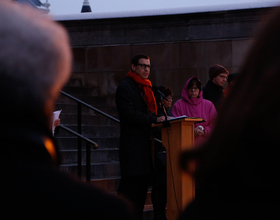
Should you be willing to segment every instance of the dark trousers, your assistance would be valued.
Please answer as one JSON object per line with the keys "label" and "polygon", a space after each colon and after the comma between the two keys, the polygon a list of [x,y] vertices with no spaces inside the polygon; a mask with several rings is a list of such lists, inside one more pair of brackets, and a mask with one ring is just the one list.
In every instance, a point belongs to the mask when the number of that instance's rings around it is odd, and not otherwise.
{"label": "dark trousers", "polygon": [[166,220],[165,207],[166,209],[167,196],[166,175],[166,152],[157,152],[155,155],[155,170],[153,186],[152,192],[151,197],[152,195],[152,199],[154,211],[154,220]]}
{"label": "dark trousers", "polygon": [[134,206],[134,211],[136,215],[140,219],[142,219],[142,216],[145,203],[147,195],[148,185],[149,187],[149,181],[150,175],[146,174],[148,175],[141,175],[125,177],[121,177],[120,183],[118,189],[118,194],[122,196],[124,196],[131,201]]}

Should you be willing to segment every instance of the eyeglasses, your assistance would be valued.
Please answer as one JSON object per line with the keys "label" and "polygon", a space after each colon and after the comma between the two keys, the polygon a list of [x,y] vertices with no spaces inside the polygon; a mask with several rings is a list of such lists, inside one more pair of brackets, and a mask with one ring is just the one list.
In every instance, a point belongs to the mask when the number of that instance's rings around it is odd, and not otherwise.
{"label": "eyeglasses", "polygon": [[200,89],[196,87],[189,87],[188,90],[192,91],[192,90],[196,91]]}
{"label": "eyeglasses", "polygon": [[140,65],[142,69],[147,69],[145,68],[151,69],[151,65],[149,65],[137,63],[136,65]]}
{"label": "eyeglasses", "polygon": [[221,75],[217,75],[223,79],[227,80],[228,76]]}

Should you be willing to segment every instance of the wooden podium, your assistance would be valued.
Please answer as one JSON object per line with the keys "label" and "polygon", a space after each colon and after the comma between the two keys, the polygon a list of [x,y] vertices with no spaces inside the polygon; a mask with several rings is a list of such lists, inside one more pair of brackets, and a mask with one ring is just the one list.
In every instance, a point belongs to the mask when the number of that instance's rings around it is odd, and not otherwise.
{"label": "wooden podium", "polygon": [[[164,127],[163,124],[153,124],[152,127],[162,126],[162,143],[165,148],[167,152],[166,156],[167,160],[167,210],[166,212],[167,220],[173,220],[177,219],[181,211],[194,199],[195,193],[195,185],[194,181],[191,176],[182,171],[179,166],[179,156],[181,152],[194,146],[194,123],[199,122],[205,121],[200,118],[189,118],[185,117],[169,121],[171,127]],[[194,165],[195,164],[191,165],[191,169],[194,169]]]}

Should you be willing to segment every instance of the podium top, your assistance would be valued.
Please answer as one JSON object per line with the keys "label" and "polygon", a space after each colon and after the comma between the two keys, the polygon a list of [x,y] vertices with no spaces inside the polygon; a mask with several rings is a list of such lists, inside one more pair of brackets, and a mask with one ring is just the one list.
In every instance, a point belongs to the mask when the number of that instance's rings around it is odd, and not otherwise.
{"label": "podium top", "polygon": [[[179,116],[180,117],[175,117],[168,120],[169,123],[172,123],[180,121],[195,122],[193,123],[201,122],[205,122],[206,120],[202,118],[195,117]],[[159,122],[152,124],[152,127],[158,127],[164,125],[162,124],[166,122],[164,120],[163,122]]]}

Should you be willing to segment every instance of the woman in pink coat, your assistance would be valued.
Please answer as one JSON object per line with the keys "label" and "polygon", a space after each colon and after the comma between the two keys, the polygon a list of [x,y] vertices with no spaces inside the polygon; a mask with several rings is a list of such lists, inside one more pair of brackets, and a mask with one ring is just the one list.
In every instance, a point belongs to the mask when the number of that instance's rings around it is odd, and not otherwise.
{"label": "woman in pink coat", "polygon": [[173,115],[176,117],[184,115],[190,117],[197,117],[202,118],[206,120],[206,122],[198,123],[195,124],[194,135],[195,133],[195,146],[201,145],[207,138],[211,132],[213,128],[216,119],[217,113],[215,108],[212,102],[205,99],[203,99],[203,95],[201,83],[197,77],[191,77],[186,83],[182,91],[182,98],[177,101],[174,105],[172,111]]}

